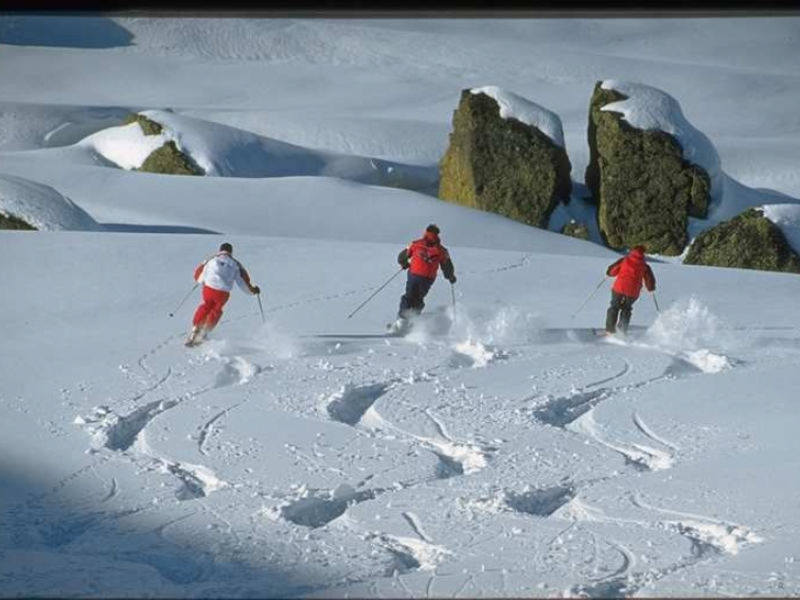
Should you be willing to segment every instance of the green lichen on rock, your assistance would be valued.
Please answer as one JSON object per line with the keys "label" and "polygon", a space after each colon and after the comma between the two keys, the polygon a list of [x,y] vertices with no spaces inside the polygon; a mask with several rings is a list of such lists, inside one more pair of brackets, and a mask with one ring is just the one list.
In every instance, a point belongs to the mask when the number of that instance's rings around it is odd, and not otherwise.
{"label": "green lichen on rock", "polygon": [[587,226],[574,220],[571,220],[562,227],[561,233],[573,237],[585,240],[590,240],[589,230]]}
{"label": "green lichen on rock", "polygon": [[[174,141],[168,141],[149,155],[137,170],[147,172],[166,174],[189,175],[204,175],[203,170],[187,155],[179,150]],[[125,119],[124,124],[138,123],[145,135],[160,135],[164,130],[163,125],[141,114],[132,113]]]}
{"label": "green lichen on rock", "polygon": [[25,221],[13,215],[4,213],[0,211],[0,229],[7,230],[36,230],[36,228]]}
{"label": "green lichen on rock", "polygon": [[590,103],[588,134],[590,158],[585,174],[585,181],[598,206],[598,223],[601,233],[610,247],[620,249],[640,244],[646,245],[649,252],[670,255],[680,255],[688,242],[686,230],[689,216],[702,218],[706,217],[710,193],[710,177],[701,167],[687,162],[683,157],[681,146],[674,137],[662,131],[636,129],[623,120],[619,113],[601,110],[602,106],[627,98],[618,91],[603,89],[598,81]]}
{"label": "green lichen on rock", "polygon": [[494,99],[483,93],[474,94],[468,89],[462,91],[460,102],[453,116],[453,130],[450,136],[448,148],[439,165],[440,178],[438,195],[441,199],[458,204],[496,213],[533,226],[546,227],[552,212],[559,201],[568,202],[571,189],[571,165],[565,151],[537,128],[512,118],[501,118],[499,105]]}
{"label": "green lichen on rock", "polygon": [[139,124],[142,130],[145,135],[158,135],[164,130],[162,125],[150,119],[143,115],[135,113],[131,113],[124,121],[124,126],[136,122]]}
{"label": "green lichen on rock", "polygon": [[780,228],[764,216],[761,210],[752,208],[727,221],[721,223],[699,235],[692,244],[684,260],[684,264],[714,266],[800,273],[800,257],[789,244]]}
{"label": "green lichen on rock", "polygon": [[186,175],[204,175],[203,171],[186,155],[180,151],[174,141],[169,141],[149,155],[138,170],[147,172],[167,174]]}

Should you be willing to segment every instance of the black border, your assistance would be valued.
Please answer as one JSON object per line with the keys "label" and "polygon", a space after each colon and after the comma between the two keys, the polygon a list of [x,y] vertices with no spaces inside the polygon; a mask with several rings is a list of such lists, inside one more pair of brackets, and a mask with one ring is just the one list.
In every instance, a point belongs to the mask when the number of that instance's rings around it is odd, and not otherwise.
{"label": "black border", "polygon": [[800,17],[800,0],[743,0],[724,2],[705,0],[608,0],[604,1],[580,0],[364,0],[274,0],[258,3],[246,0],[229,0],[225,2],[177,0],[48,0],[4,0],[0,5],[0,14],[80,16],[102,15],[115,16],[238,18],[279,18],[283,17],[306,18],[609,18],[709,18],[742,17]]}

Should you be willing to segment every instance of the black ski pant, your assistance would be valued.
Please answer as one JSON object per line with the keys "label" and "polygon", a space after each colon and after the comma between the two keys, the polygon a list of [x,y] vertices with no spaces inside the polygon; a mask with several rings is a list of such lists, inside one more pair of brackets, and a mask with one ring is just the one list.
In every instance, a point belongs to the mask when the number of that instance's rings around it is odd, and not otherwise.
{"label": "black ski pant", "polygon": [[433,279],[409,273],[407,278],[405,294],[401,297],[398,316],[402,318],[408,318],[414,314],[420,314],[425,305],[423,301],[434,281]]}
{"label": "black ski pant", "polygon": [[610,333],[615,333],[617,328],[626,335],[632,314],[632,307],[636,300],[635,298],[612,291],[612,296],[609,308],[607,310],[605,330]]}

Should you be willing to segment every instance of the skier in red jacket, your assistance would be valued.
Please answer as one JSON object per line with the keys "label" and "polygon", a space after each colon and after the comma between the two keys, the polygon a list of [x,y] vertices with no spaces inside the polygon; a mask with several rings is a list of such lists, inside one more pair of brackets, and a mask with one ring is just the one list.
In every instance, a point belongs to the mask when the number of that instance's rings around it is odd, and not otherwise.
{"label": "skier in red jacket", "polygon": [[434,223],[427,227],[423,237],[413,241],[399,253],[397,260],[403,269],[408,269],[408,274],[405,294],[401,297],[397,321],[391,326],[394,331],[401,331],[408,327],[408,320],[411,316],[420,314],[425,305],[424,299],[435,279],[440,265],[444,276],[453,285],[457,280],[448,250],[442,245],[439,237],[440,229]]}
{"label": "skier in red jacket", "polygon": [[626,335],[632,313],[632,306],[639,296],[643,282],[649,292],[655,291],[656,281],[652,270],[645,260],[645,247],[638,245],[632,248],[628,255],[618,260],[609,266],[606,272],[607,276],[616,276],[615,282],[612,287],[612,296],[609,309],[607,311],[605,330],[609,335],[615,333],[617,328]]}

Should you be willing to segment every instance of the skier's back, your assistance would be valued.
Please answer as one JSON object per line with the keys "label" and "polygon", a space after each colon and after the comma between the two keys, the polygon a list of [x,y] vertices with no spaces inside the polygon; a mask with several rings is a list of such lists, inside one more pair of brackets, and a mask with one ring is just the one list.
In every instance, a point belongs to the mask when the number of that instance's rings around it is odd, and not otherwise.
{"label": "skier's back", "polygon": [[644,246],[638,245],[632,248],[628,255],[616,261],[607,268],[606,275],[617,277],[612,287],[612,298],[607,313],[605,331],[611,334],[615,333],[618,327],[623,334],[626,334],[632,314],[632,306],[638,298],[643,282],[649,292],[655,291],[656,281],[652,269],[646,262]]}
{"label": "skier's back", "polygon": [[397,259],[403,269],[408,269],[408,274],[405,294],[401,297],[397,320],[393,325],[393,329],[400,331],[408,327],[408,320],[411,316],[420,314],[425,305],[424,299],[434,282],[440,266],[445,278],[454,284],[456,280],[453,264],[448,250],[441,244],[438,226],[431,224],[426,229],[423,237],[412,241],[409,245],[400,252]]}
{"label": "skier's back", "polygon": [[251,284],[249,274],[242,264],[232,256],[232,245],[228,242],[221,244],[218,252],[196,267],[194,274],[195,281],[203,283],[202,297],[204,302],[199,305],[194,314],[193,321],[193,326],[185,345],[193,345],[202,340],[204,336],[217,325],[223,313],[222,308],[228,300],[234,284],[238,285],[242,290],[254,295],[260,293],[260,288]]}

